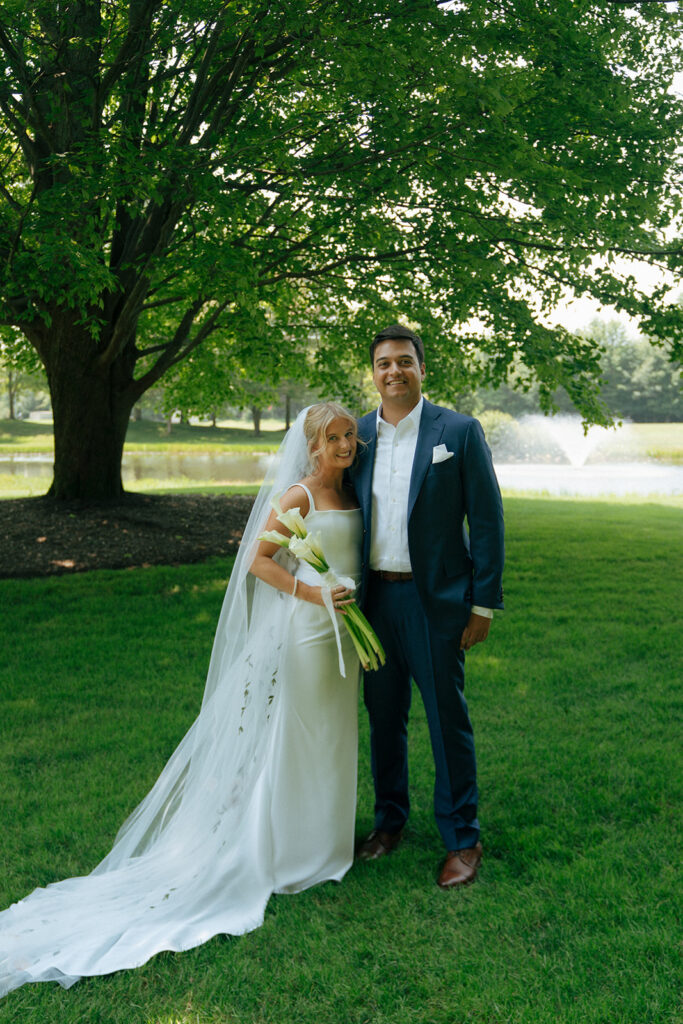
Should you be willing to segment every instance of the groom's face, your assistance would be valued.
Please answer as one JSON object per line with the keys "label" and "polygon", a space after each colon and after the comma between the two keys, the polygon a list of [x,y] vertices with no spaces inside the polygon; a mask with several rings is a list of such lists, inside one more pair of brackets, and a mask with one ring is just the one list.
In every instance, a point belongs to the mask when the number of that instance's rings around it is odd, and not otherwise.
{"label": "groom's face", "polygon": [[410,408],[414,407],[420,399],[422,382],[425,378],[425,365],[420,363],[414,346],[409,339],[389,339],[378,344],[374,350],[373,381],[384,403],[404,406]]}

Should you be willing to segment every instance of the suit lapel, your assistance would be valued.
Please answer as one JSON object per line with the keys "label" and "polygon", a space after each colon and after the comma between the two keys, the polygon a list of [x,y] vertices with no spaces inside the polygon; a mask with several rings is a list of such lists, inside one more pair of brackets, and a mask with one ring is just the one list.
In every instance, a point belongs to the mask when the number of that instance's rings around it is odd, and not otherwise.
{"label": "suit lapel", "polygon": [[365,418],[365,422],[359,424],[359,436],[366,444],[355,475],[354,483],[358,499],[363,510],[366,526],[369,530],[372,505],[372,480],[377,439],[377,433],[376,412]]}
{"label": "suit lapel", "polygon": [[411,476],[408,505],[408,518],[409,520],[416,500],[428,469],[432,461],[433,447],[439,443],[443,432],[443,425],[441,421],[441,412],[439,408],[424,400]]}

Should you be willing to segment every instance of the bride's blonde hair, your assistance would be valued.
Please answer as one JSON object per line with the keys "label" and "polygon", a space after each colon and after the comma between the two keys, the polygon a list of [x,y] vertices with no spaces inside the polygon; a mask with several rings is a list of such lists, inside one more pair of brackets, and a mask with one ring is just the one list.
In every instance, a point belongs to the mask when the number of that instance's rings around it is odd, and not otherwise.
{"label": "bride's blonde hair", "polygon": [[325,432],[330,423],[337,418],[342,418],[348,420],[356,430],[356,418],[345,408],[337,402],[330,401],[319,403],[310,407],[306,415],[303,428],[308,450],[309,459],[314,472],[317,468],[319,455],[326,446]]}

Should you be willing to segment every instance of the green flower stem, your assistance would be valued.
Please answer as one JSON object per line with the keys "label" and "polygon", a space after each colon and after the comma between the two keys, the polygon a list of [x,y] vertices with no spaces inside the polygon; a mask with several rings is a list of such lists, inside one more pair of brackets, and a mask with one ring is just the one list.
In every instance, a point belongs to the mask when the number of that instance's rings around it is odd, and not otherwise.
{"label": "green flower stem", "polygon": [[379,658],[380,664],[385,664],[386,656],[382,646],[375,632],[365,616],[357,605],[353,605],[349,613],[352,617],[355,624],[365,639],[370,645]]}
{"label": "green flower stem", "polygon": [[345,622],[347,630],[354,646],[357,655],[363,668],[372,668],[376,667],[376,658],[375,661],[375,666],[372,665],[372,660],[357,634],[351,624]]}
{"label": "green flower stem", "polygon": [[[372,646],[368,644],[368,639],[362,630],[357,619],[353,614],[353,610],[343,615],[344,623],[351,637],[362,664],[364,668],[375,670],[379,667],[378,663],[378,659]],[[351,606],[352,609],[357,606]]]}

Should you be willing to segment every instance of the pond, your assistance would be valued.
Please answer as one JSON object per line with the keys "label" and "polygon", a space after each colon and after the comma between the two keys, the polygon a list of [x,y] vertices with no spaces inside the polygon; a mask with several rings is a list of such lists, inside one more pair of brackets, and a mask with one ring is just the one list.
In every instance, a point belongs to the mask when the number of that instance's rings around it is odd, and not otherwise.
{"label": "pond", "polygon": [[670,496],[683,494],[683,467],[652,462],[627,462],[611,463],[605,462],[586,465],[556,464],[495,463],[496,473],[502,490],[525,492],[531,491],[542,492],[557,496],[580,496],[587,497],[636,495],[640,496],[657,495],[666,495]]}
{"label": "pond", "polygon": [[[189,481],[197,485],[244,484],[259,484],[263,479],[271,455],[260,453],[152,453],[124,454],[122,469],[124,485],[132,489],[140,481],[167,481],[171,485],[177,481]],[[52,456],[47,454],[34,454],[27,453],[19,455],[0,455],[0,473],[36,479],[44,478],[49,486],[52,474]]]}
{"label": "pond", "polygon": [[[500,486],[505,490],[546,492],[554,495],[571,496],[628,495],[683,495],[683,467],[651,461],[627,462],[595,462],[587,464],[512,462],[494,459]],[[199,485],[257,484],[262,481],[271,455],[259,453],[229,453],[191,454],[135,453],[125,455],[123,462],[123,483],[129,490],[153,481],[157,483]],[[46,490],[51,480],[52,460],[51,455],[0,455],[0,475],[30,478],[34,481],[44,480]]]}

